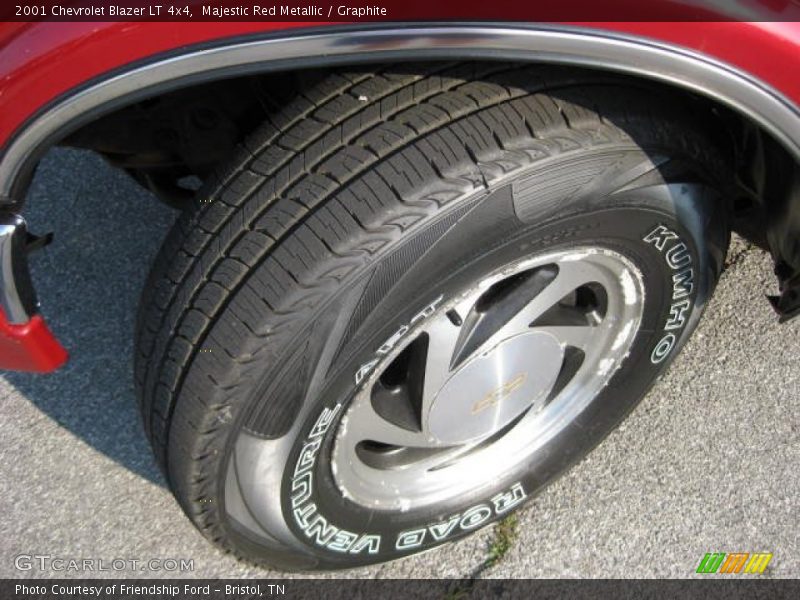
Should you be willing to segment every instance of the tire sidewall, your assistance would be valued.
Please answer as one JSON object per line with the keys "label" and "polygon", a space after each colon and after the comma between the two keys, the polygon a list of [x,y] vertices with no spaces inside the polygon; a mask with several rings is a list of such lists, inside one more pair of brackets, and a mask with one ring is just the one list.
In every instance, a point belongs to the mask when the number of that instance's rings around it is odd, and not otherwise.
{"label": "tire sidewall", "polygon": [[[280,496],[287,525],[320,568],[348,567],[396,559],[458,539],[501,518],[523,504],[596,446],[634,407],[679,350],[694,327],[710,293],[718,267],[708,247],[708,227],[716,227],[710,215],[713,198],[694,196],[694,207],[677,210],[660,195],[643,192],[602,202],[595,200],[575,202],[543,224],[522,223],[513,239],[496,240],[491,229],[473,232],[482,241],[483,255],[458,271],[464,278],[454,277],[436,287],[401,291],[397,304],[408,306],[373,335],[375,340],[384,339],[425,306],[430,298],[451,295],[464,280],[476,279],[495,256],[496,261],[583,245],[600,245],[622,254],[640,270],[645,287],[645,302],[641,324],[629,354],[606,386],[576,419],[511,472],[500,475],[489,489],[405,513],[371,510],[345,499],[336,485],[330,469],[331,450],[337,426],[357,388],[348,374],[331,384],[310,411],[287,462]],[[675,299],[675,275],[692,270],[691,292]],[[343,372],[352,373],[369,357],[369,353],[358,355]]]}

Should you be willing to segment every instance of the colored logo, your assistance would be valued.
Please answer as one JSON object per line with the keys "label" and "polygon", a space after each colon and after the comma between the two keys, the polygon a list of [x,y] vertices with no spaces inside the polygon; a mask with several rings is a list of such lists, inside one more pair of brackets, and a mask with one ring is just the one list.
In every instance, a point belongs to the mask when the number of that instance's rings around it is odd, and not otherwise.
{"label": "colored logo", "polygon": [[471,414],[474,415],[488,408],[497,404],[502,400],[510,395],[522,386],[526,379],[528,373],[522,372],[496,389],[491,391],[473,405],[471,409]]}
{"label": "colored logo", "polygon": [[773,557],[773,553],[706,553],[697,568],[696,572],[706,574],[718,573],[723,574],[737,574],[742,573],[759,574],[763,573]]}

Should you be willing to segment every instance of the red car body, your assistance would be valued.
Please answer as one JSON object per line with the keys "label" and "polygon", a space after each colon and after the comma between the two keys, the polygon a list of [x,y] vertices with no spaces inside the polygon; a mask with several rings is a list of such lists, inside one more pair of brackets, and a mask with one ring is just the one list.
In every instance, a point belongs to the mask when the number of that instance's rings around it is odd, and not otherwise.
{"label": "red car body", "polygon": [[[507,47],[510,55],[533,59],[580,62],[582,52],[589,63],[654,78],[720,99],[768,130],[794,158],[800,155],[800,25],[790,19],[798,17],[798,8],[790,2],[754,2],[747,5],[752,21],[730,20],[738,16],[719,8],[719,21],[573,23],[561,25],[490,23],[478,26],[470,23],[414,24],[396,28],[390,23],[368,23],[349,29],[340,24],[251,22],[144,23],[140,22],[33,22],[0,24],[0,209],[13,216],[19,213],[34,163],[64,132],[145,92],[128,90],[101,106],[96,102],[80,107],[77,101],[96,88],[108,88],[136,72],[143,77],[152,66],[192,55],[196,66],[207,49],[239,48],[228,57],[234,62],[249,42],[262,43],[259,60],[247,59],[247,68],[284,68],[293,59],[312,66],[328,54],[312,51],[301,57],[289,42],[335,34],[337,40],[358,38],[359,47],[348,52],[340,61],[375,57],[380,54],[401,58],[406,55],[481,56],[480,46],[489,58]],[[0,368],[47,372],[63,364],[67,356],[29,300],[25,310],[12,311],[15,296],[29,295],[26,269],[20,247],[13,251],[9,240],[3,286],[12,297],[0,306]],[[600,64],[590,48],[593,38],[628,50],[627,58],[619,64],[604,56]],[[176,71],[174,86],[184,85],[185,71]],[[735,84],[742,88],[729,90],[724,82],[727,73]],[[222,65],[217,72],[209,68],[206,77],[222,76]],[[170,85],[168,72],[159,77],[160,85]],[[559,43],[566,51],[552,49],[551,44]],[[673,5],[667,0],[651,3]],[[57,117],[59,127],[50,126]]]}
{"label": "red car body", "polygon": [[[296,29],[327,26],[310,23],[250,23],[246,22],[218,23],[184,23],[177,26],[173,23],[64,23],[44,22],[0,24],[0,99],[3,116],[0,122],[0,144],[4,144],[14,131],[41,108],[61,95],[105,73],[160,53],[197,44],[244,35],[282,31],[289,35]],[[769,85],[800,105],[800,79],[797,74],[800,63],[800,22],[749,22],[721,21],[717,22],[639,22],[585,23],[581,26],[633,35],[686,48],[739,69]]]}

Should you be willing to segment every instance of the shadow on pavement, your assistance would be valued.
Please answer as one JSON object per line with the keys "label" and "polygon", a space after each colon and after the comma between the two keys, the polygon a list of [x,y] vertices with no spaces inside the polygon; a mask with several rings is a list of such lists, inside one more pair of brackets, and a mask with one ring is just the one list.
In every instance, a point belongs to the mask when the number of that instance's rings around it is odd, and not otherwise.
{"label": "shadow on pavement", "polygon": [[90,446],[138,475],[160,485],[164,485],[141,426],[133,385],[133,332],[138,299],[152,261],[175,215],[132,181],[90,153],[58,149],[46,156],[35,178],[24,214],[33,233],[56,232],[53,244],[31,257],[31,269],[44,315],[52,330],[72,355],[69,364],[56,373],[47,376],[7,372],[2,376],[43,412]]}

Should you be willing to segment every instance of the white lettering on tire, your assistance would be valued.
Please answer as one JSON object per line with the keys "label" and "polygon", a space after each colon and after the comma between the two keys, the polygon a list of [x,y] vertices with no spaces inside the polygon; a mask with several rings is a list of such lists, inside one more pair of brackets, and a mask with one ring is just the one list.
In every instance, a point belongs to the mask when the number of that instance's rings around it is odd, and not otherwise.
{"label": "white lettering on tire", "polygon": [[331,523],[319,512],[316,504],[310,500],[313,486],[313,469],[323,437],[341,408],[341,403],[331,409],[324,408],[307,437],[296,463],[291,482],[291,495],[292,515],[296,524],[315,545],[337,552],[356,554],[365,551],[370,554],[377,554],[380,548],[381,536],[373,534],[359,534],[339,528]]}
{"label": "white lettering on tire", "polygon": [[669,356],[677,343],[679,331],[683,329],[693,306],[691,295],[694,289],[694,270],[692,266],[692,257],[688,247],[678,234],[665,226],[661,224],[643,237],[643,241],[655,247],[664,257],[665,262],[671,271],[676,271],[672,276],[672,301],[667,319],[663,327],[664,334],[656,344],[651,353],[651,362],[658,365]]}
{"label": "white lettering on tire", "polygon": [[495,517],[501,516],[522,503],[527,496],[521,483],[517,482],[508,489],[492,497],[490,501],[472,506],[461,513],[456,514],[443,521],[432,523],[422,528],[417,528],[399,533],[396,538],[395,549],[400,550],[407,550],[420,547],[430,535],[433,541],[441,542],[457,531],[471,531],[483,525]]}
{"label": "white lettering on tire", "polygon": [[653,364],[657,364],[663,361],[671,352],[676,342],[676,338],[674,334],[670,333],[660,339],[658,343],[651,353],[651,361]]}

